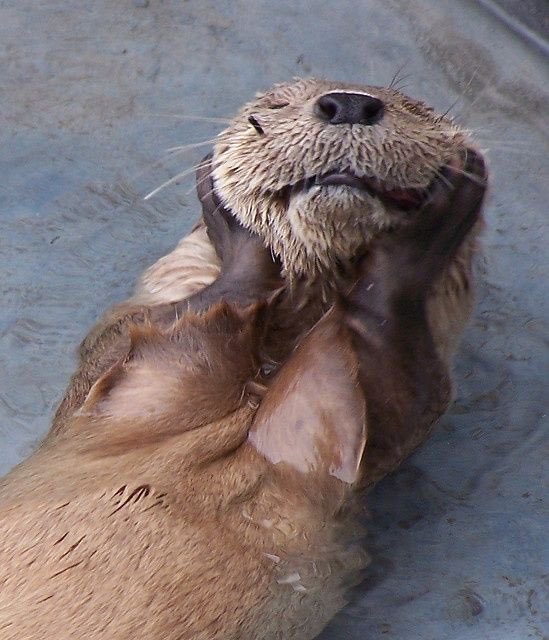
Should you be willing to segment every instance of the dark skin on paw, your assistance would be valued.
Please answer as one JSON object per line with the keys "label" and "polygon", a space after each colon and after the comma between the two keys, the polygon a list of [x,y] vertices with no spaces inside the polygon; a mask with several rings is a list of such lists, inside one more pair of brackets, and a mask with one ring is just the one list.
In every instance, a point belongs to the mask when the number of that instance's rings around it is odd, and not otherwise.
{"label": "dark skin on paw", "polygon": [[451,263],[466,237],[479,218],[487,185],[487,171],[482,156],[470,149],[464,158],[450,164],[435,184],[429,200],[417,213],[409,226],[396,232],[385,234],[374,243],[357,268],[358,280],[350,292],[342,297],[346,322],[353,335],[353,343],[360,361],[360,380],[366,399],[368,415],[368,441],[362,462],[370,485],[409,455],[424,439],[436,419],[445,411],[450,399],[451,387],[448,374],[436,351],[427,318],[426,305],[429,294],[438,278]]}
{"label": "dark skin on paw", "polygon": [[215,192],[211,172],[211,156],[206,156],[199,166],[196,175],[198,196],[202,206],[203,217],[209,237],[221,261],[221,273],[213,283],[189,298],[177,303],[160,305],[152,308],[148,311],[148,316],[153,322],[164,325],[183,315],[188,311],[197,312],[205,311],[215,304],[224,302],[243,307],[267,300],[272,293],[281,287],[280,263],[274,259],[259,237],[245,229],[223,205]]}
{"label": "dark skin on paw", "polygon": [[211,156],[205,156],[197,171],[197,193],[202,206],[203,218],[206,225],[208,236],[222,262],[221,277],[231,291],[231,295],[239,298],[238,302],[252,302],[283,284],[280,275],[280,263],[275,260],[260,238],[243,227],[229,211],[225,208],[215,192],[211,170]]}
{"label": "dark skin on paw", "polygon": [[358,269],[359,279],[349,299],[363,307],[368,306],[373,314],[378,314],[383,321],[396,312],[400,305],[404,306],[403,314],[407,315],[412,308],[423,306],[436,279],[452,261],[461,245],[479,217],[487,183],[487,171],[482,156],[473,150],[468,150],[465,158],[456,159],[443,170],[432,188],[430,197],[423,207],[418,210],[408,226],[393,233],[385,233],[369,247],[368,255],[363,258]]}
{"label": "dark skin on paw", "polygon": [[[386,232],[369,246],[367,255],[359,261],[357,272],[358,279],[352,291],[343,297],[352,305],[368,306],[372,315],[379,315],[385,322],[400,304],[412,307],[424,304],[430,289],[438,276],[451,262],[468,233],[478,219],[486,187],[487,173],[482,156],[473,150],[468,150],[464,157],[453,161],[443,170],[433,186],[429,199],[407,227],[392,233]],[[265,246],[260,238],[243,227],[224,206],[215,191],[211,170],[211,156],[205,156],[197,171],[197,190],[208,235],[222,263],[221,278],[228,285],[247,285],[251,296],[282,285],[279,263]]]}
{"label": "dark skin on paw", "polygon": [[[366,485],[372,484],[393,468],[424,440],[433,423],[445,410],[449,402],[451,387],[446,367],[439,359],[427,320],[426,303],[430,292],[437,279],[451,263],[466,237],[479,218],[487,184],[487,172],[482,155],[469,149],[463,158],[457,158],[446,167],[434,184],[429,199],[405,228],[384,234],[369,245],[367,254],[357,261],[355,284],[350,290],[340,292],[339,305],[360,365],[359,380],[366,399],[368,435],[362,463]],[[242,290],[247,301],[260,297],[280,284],[279,267],[259,239],[243,228],[223,206],[215,193],[211,173],[210,159],[206,158],[198,171],[198,191],[209,236],[223,262],[222,272],[236,299]]]}

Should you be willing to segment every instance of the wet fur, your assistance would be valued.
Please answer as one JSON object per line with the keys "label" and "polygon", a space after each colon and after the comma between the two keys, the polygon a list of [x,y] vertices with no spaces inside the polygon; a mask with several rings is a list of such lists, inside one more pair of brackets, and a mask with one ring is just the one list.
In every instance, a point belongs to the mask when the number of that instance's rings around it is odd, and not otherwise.
{"label": "wet fur", "polygon": [[[322,282],[325,311],[333,302],[333,292],[340,283],[341,267],[360,251],[367,251],[368,241],[383,231],[408,225],[408,215],[386,206],[378,199],[349,188],[313,188],[305,193],[292,193],[291,186],[305,178],[335,170],[349,169],[356,174],[379,178],[398,188],[426,188],[450,159],[474,145],[468,136],[449,118],[440,115],[427,105],[390,88],[365,86],[314,79],[298,80],[277,85],[244,106],[215,144],[213,162],[216,191],[244,225],[264,239],[265,243],[281,260],[288,279],[294,283],[305,282],[306,287]],[[483,223],[479,223],[471,232],[453,261],[439,280],[428,301],[430,326],[440,355],[449,368],[461,334],[473,308],[474,298],[472,259],[477,250],[477,238]],[[320,96],[331,91],[353,91],[368,93],[382,99],[386,106],[381,123],[367,127],[326,125],[314,115],[314,104]],[[264,133],[259,134],[249,120],[251,115]]]}
{"label": "wet fur", "polygon": [[[2,640],[82,637],[126,639],[149,638],[207,640],[293,638],[301,640],[315,635],[342,604],[342,588],[366,562],[366,555],[354,544],[361,531],[352,525],[353,505],[350,486],[320,473],[304,481],[292,469],[273,467],[246,442],[258,399],[245,388],[257,375],[258,309],[237,310],[220,304],[205,315],[188,314],[166,332],[152,326],[132,329],[129,350],[93,387],[82,407],[68,420],[62,433],[53,438],[0,485],[0,636]],[[324,341],[326,331],[334,348],[346,358],[354,358],[346,336],[333,340],[342,330],[332,323],[318,331],[312,341]]]}
{"label": "wet fur", "polygon": [[[344,588],[355,581],[368,559],[355,543],[361,537],[353,488],[362,455],[365,484],[371,484],[395,467],[427,436],[432,423],[450,402],[448,364],[472,304],[471,267],[475,229],[434,288],[428,303],[429,322],[443,368],[433,373],[442,382],[418,428],[391,442],[390,455],[380,455],[359,384],[359,366],[353,333],[337,308],[328,311],[336,298],[336,283],[346,282],[344,264],[357,251],[368,251],[364,240],[404,221],[400,212],[387,210],[377,200],[343,190],[286,200],[271,199],[268,190],[343,162],[355,169],[363,167],[402,186],[427,186],[438,168],[467,143],[464,134],[424,106],[388,89],[375,89],[391,102],[388,111],[392,130],[367,140],[321,129],[309,109],[316,95],[342,85],[309,80],[283,85],[249,103],[221,137],[214,154],[216,187],[243,224],[256,231],[282,260],[291,287],[269,307],[270,338],[264,339],[265,311],[261,306],[240,310],[221,304],[202,315],[188,314],[178,320],[170,306],[214,281],[219,272],[219,261],[201,224],[175,250],[146,271],[133,298],[109,312],[84,341],[77,369],[43,446],[0,484],[0,636],[2,640],[81,637],[129,639],[256,640],[313,638],[344,602]],[[299,391],[316,399],[306,429],[291,429],[301,397]],[[294,384],[300,386],[295,399],[280,415],[280,401]],[[253,112],[268,136],[260,138],[246,118]],[[311,443],[319,436],[325,444],[319,459],[311,458]],[[327,407],[317,390],[324,383],[331,388]],[[265,366],[282,366],[280,376],[271,376]],[[346,457],[333,447],[344,436]],[[149,310],[166,308],[152,323]]]}
{"label": "wet fur", "polygon": [[[306,178],[336,170],[349,170],[356,174],[380,178],[395,187],[427,188],[440,168],[471,142],[463,132],[447,118],[438,115],[428,106],[391,89],[309,79],[280,84],[246,104],[227,129],[219,135],[214,151],[213,165],[216,188],[222,199],[247,227],[265,239],[266,244],[280,257],[289,277],[315,278],[321,273],[328,277],[337,261],[348,259],[370,238],[381,230],[406,223],[407,217],[401,211],[385,207],[377,198],[350,188],[314,187],[306,192],[293,193],[291,186]],[[383,100],[385,107],[383,119],[374,126],[331,125],[321,121],[314,113],[314,105],[319,97],[331,91],[354,91],[371,94]],[[259,134],[249,120],[251,116],[264,132]]]}

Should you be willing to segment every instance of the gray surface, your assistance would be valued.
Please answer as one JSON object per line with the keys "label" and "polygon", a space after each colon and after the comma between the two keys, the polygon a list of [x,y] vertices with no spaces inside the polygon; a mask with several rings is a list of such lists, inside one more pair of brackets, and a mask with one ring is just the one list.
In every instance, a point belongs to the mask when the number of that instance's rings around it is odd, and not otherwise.
{"label": "gray surface", "polygon": [[[547,0],[488,0],[488,2],[500,7],[505,12],[528,28],[539,33],[546,38],[549,37],[549,5]],[[479,0],[483,3],[487,0]]]}
{"label": "gray surface", "polygon": [[211,138],[216,125],[165,117],[160,114],[229,115],[258,89],[294,75],[312,75],[386,85],[404,63],[406,91],[444,110],[455,102],[453,113],[488,148],[493,172],[493,192],[487,212],[486,257],[480,268],[479,306],[457,360],[458,399],[430,441],[398,473],[384,481],[369,499],[374,563],[353,604],[336,617],[322,639],[513,640],[548,637],[543,576],[548,571],[547,516],[543,483],[547,441],[543,396],[548,367],[543,318],[547,317],[547,128],[549,72],[540,52],[471,1],[429,0],[250,1],[98,0],[94,3],[15,0],[0,3],[0,289],[0,472],[4,472],[29,452],[45,430],[74,365],[76,345],[97,316],[112,303],[127,296],[137,275],[188,230],[197,212],[192,177],[146,204],[139,198],[171,174],[192,165],[207,148],[176,158],[163,168],[153,164],[168,146]]}

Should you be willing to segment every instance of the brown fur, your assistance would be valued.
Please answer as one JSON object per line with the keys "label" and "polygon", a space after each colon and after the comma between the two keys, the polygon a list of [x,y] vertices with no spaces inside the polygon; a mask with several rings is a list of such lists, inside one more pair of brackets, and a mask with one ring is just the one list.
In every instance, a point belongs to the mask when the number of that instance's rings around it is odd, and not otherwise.
{"label": "brown fur", "polygon": [[[317,123],[310,107],[319,94],[345,85],[308,80],[281,85],[248,104],[216,144],[213,164],[217,190],[238,219],[259,235],[281,260],[290,286],[268,305],[239,309],[222,304],[199,316],[189,312],[177,319],[178,303],[216,280],[221,265],[201,224],[171,253],[146,272],[133,298],[107,314],[83,343],[77,369],[43,446],[0,484],[0,639],[78,638],[230,640],[312,639],[344,602],[344,591],[367,561],[355,542],[360,537],[353,488],[361,479],[369,485],[399,464],[424,438],[449,401],[449,362],[472,303],[470,266],[476,232],[472,231],[431,291],[427,304],[429,323],[439,362],[425,372],[434,386],[423,404],[416,400],[414,354],[403,355],[411,372],[399,374],[401,351],[395,348],[379,367],[384,351],[356,347],[366,325],[335,306],[336,289],[350,285],[348,264],[357,251],[367,252],[369,239],[381,231],[400,225],[404,217],[367,195],[336,188],[278,196],[271,193],[310,175],[336,167],[365,171],[401,186],[427,186],[439,169],[470,142],[452,123],[392,90],[360,87],[387,100],[387,119],[382,129],[354,132]],[[376,390],[374,373],[385,376],[379,388],[393,393],[392,413],[379,409],[364,388]],[[403,419],[414,401],[421,415],[410,425]],[[246,118],[253,113],[266,133],[260,138]]]}
{"label": "brown fur", "polygon": [[[273,466],[245,441],[258,403],[245,384],[257,376],[255,308],[242,311],[220,305],[204,316],[187,315],[168,332],[151,327],[132,330],[130,351],[95,383],[82,407],[66,423],[63,431],[7,477],[0,489],[0,636],[1,640],[56,638],[178,639],[207,640],[294,638],[313,638],[343,603],[343,590],[365,563],[365,554],[353,543],[360,532],[353,523],[351,486],[327,472],[328,459],[305,460],[311,473],[303,477],[289,465]],[[310,335],[307,354],[323,348],[328,337],[334,359],[341,358],[341,380],[343,408],[348,409],[351,396],[356,404],[357,425],[348,425],[355,438],[364,438],[363,396],[354,391],[356,372],[348,336],[331,320]],[[321,379],[323,364],[298,353],[285,370],[289,380]],[[253,427],[258,439],[275,419],[289,424],[293,414],[281,415],[276,399],[274,408],[264,405]],[[352,443],[347,458],[335,460],[345,481],[354,479],[361,449]],[[327,453],[338,449],[332,427],[312,424],[308,437],[322,437]],[[274,394],[287,383],[279,380]],[[301,443],[304,455],[310,443]]]}
{"label": "brown fur", "polygon": [[[382,231],[408,224],[408,216],[363,192],[345,188],[314,188],[305,193],[287,188],[305,178],[336,169],[349,169],[359,175],[376,176],[398,187],[426,187],[449,160],[473,145],[469,137],[448,118],[439,115],[426,105],[391,89],[307,79],[277,85],[245,105],[227,129],[221,133],[214,149],[213,166],[216,189],[225,203],[243,224],[264,239],[265,244],[281,259],[287,276],[297,286],[304,281],[303,290],[313,285],[314,304],[319,300],[318,284],[323,288],[324,304],[311,314],[309,328],[333,302],[333,290],[342,268],[358,251],[367,249],[368,240]],[[135,301],[150,305],[176,301],[214,280],[219,268],[219,261],[202,227],[198,226],[174,251],[148,270],[139,285]],[[473,307],[472,259],[477,249],[478,224],[435,287],[429,302],[430,323],[440,355],[449,366],[460,336]],[[374,127],[331,126],[318,121],[313,112],[313,105],[320,95],[335,90],[367,92],[380,97],[386,105],[384,119]],[[247,118],[252,115],[261,125],[265,135],[259,135]],[[304,304],[303,295],[293,296],[292,304]]]}

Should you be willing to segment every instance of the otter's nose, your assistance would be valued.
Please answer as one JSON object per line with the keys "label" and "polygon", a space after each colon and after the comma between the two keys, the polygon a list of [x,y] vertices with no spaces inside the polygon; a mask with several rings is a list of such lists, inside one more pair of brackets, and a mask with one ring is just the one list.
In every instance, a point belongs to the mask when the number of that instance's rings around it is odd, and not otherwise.
{"label": "otter's nose", "polygon": [[380,121],[383,116],[384,108],[384,104],[380,99],[366,94],[335,92],[331,92],[320,97],[315,104],[315,114],[323,121],[332,124],[354,124],[373,125]]}

